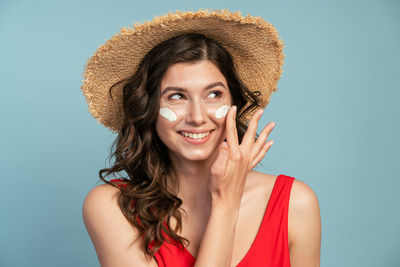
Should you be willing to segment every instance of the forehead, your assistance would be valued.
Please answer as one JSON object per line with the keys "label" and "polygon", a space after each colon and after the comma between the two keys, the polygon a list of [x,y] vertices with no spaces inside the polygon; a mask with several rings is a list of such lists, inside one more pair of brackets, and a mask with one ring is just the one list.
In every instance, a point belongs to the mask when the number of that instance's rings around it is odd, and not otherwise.
{"label": "forehead", "polygon": [[216,82],[220,82],[224,84],[227,89],[227,82],[224,76],[220,71],[216,65],[212,62],[208,60],[201,60],[203,61],[189,62],[182,62],[176,63],[170,66],[167,70],[161,82],[161,91],[163,91],[166,87],[170,86],[183,88],[188,89],[204,89],[209,85]]}

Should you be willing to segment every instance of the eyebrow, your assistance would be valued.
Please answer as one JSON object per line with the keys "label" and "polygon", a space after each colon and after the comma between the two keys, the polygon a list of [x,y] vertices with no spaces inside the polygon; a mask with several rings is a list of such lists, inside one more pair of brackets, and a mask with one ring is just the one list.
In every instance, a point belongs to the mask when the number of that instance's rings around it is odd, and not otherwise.
{"label": "eyebrow", "polygon": [[[171,86],[168,87],[167,86],[161,94],[161,96],[168,92],[169,91],[175,91],[182,92],[186,92],[187,90],[183,88]],[[218,86],[221,86],[226,89],[225,85],[221,82],[216,82],[209,84],[205,89],[206,91]]]}

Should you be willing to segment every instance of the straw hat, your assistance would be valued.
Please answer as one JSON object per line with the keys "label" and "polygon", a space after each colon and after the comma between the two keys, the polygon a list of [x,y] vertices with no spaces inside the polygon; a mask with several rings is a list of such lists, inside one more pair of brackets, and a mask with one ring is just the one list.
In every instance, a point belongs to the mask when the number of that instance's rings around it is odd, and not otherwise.
{"label": "straw hat", "polygon": [[190,11],[186,12],[179,11],[156,17],[151,21],[140,24],[136,23],[133,28],[123,28],[97,49],[92,57],[88,59],[83,75],[84,79],[81,88],[88,104],[89,112],[101,123],[113,131],[118,132],[122,126],[124,115],[122,104],[122,94],[123,82],[112,89],[112,100],[109,94],[110,87],[116,83],[134,74],[142,58],[157,44],[173,37],[186,33],[201,33],[219,42],[232,56],[236,70],[240,78],[251,91],[261,91],[261,104],[263,108],[268,104],[272,93],[277,90],[277,84],[281,75],[284,56],[283,52],[283,43],[279,38],[275,27],[261,18],[248,15],[243,17],[240,12],[230,12],[226,10],[206,10],[202,9],[195,12]]}

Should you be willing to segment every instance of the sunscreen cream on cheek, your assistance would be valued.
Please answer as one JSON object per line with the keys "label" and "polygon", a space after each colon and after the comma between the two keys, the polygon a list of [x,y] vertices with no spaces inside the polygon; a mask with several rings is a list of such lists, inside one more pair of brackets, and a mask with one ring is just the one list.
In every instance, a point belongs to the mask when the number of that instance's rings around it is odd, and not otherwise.
{"label": "sunscreen cream on cheek", "polygon": [[229,105],[225,105],[223,106],[222,106],[216,110],[215,115],[216,118],[219,119],[226,116],[227,112],[229,111],[230,107]]}
{"label": "sunscreen cream on cheek", "polygon": [[176,121],[177,117],[175,113],[171,110],[167,108],[160,108],[160,112],[159,110],[160,115],[167,119],[167,120],[172,121],[170,122]]}

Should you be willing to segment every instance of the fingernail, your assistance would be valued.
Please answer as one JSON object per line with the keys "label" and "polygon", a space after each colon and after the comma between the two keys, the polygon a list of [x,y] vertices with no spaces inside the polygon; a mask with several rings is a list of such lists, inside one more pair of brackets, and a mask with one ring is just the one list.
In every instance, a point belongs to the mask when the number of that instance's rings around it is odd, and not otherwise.
{"label": "fingernail", "polygon": [[275,127],[276,123],[275,125],[275,122],[272,122],[272,127]]}
{"label": "fingernail", "polygon": [[237,107],[236,106],[232,106],[232,110],[235,114],[237,110]]}

